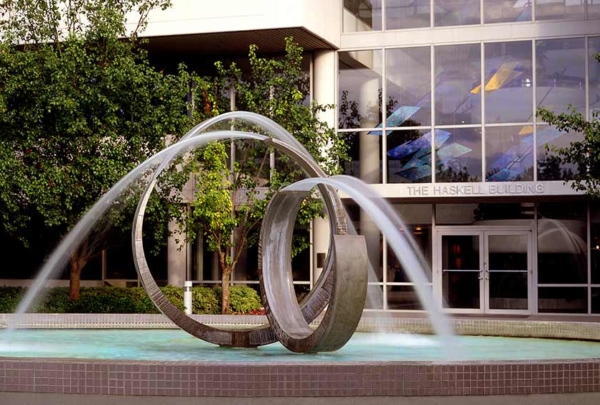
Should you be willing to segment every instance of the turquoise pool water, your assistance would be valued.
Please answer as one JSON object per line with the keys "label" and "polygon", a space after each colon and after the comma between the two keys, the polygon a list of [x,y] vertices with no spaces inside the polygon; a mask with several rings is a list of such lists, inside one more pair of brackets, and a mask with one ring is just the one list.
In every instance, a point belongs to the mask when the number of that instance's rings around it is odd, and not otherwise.
{"label": "turquoise pool water", "polygon": [[[0,331],[0,357],[30,357],[178,361],[241,362],[299,362],[416,361],[446,360],[446,352],[439,341],[433,336],[402,334],[376,334],[356,333],[349,343],[338,352],[317,354],[293,354],[278,343],[256,349],[242,349],[220,348],[197,339],[179,330],[41,330],[18,330],[11,332],[9,342],[6,330]],[[515,360],[600,358],[600,342],[492,337],[459,337],[461,360]]]}

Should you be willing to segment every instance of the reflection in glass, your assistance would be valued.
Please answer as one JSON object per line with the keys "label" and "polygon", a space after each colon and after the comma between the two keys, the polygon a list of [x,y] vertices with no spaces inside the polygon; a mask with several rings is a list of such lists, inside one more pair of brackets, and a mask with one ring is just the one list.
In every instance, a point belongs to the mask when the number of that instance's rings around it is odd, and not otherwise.
{"label": "reflection in glass", "polygon": [[[532,41],[523,41],[519,42],[485,43],[485,119],[486,123],[511,123],[532,121],[533,113],[533,87],[532,64]],[[481,86],[474,91],[481,92]]]}
{"label": "reflection in glass", "polygon": [[535,207],[533,203],[505,203],[453,204],[435,204],[436,218],[436,224],[441,225],[474,225],[497,226],[529,226],[533,224]]}
{"label": "reflection in glass", "polygon": [[391,127],[431,125],[431,68],[430,47],[416,47],[412,48],[392,49],[387,51],[386,59],[387,67],[387,93],[390,110],[386,112],[387,119],[386,126]]}
{"label": "reflection in glass", "polygon": [[[431,182],[432,175],[431,158],[431,130],[395,130],[390,133],[387,138],[387,154],[388,176],[388,183],[416,183]],[[441,131],[437,130],[436,133]]]}
{"label": "reflection in glass", "polygon": [[[481,181],[482,161],[481,163],[482,144],[481,129],[477,128],[452,128],[444,131],[436,130],[436,141],[440,138],[443,140],[435,143],[436,175],[436,182],[474,182]],[[437,131],[445,132],[444,136],[439,135]]]}
{"label": "reflection in glass", "polygon": [[533,181],[533,127],[529,125],[525,126],[511,127],[486,127],[486,133],[485,137],[486,141],[485,149],[486,153],[486,181]]}
{"label": "reflection in glass", "polygon": [[600,288],[591,288],[591,313],[596,314],[600,313]]}
{"label": "reflection in glass", "polygon": [[584,19],[585,17],[586,0],[535,0],[536,12],[536,20],[546,20],[569,19]]}
{"label": "reflection in glass", "polygon": [[[589,38],[588,50],[589,54],[588,58],[589,64],[588,68],[589,82],[589,107],[591,111],[600,114],[600,60],[597,59],[597,55],[600,54],[600,37],[593,38]],[[597,17],[600,18],[600,0],[597,0],[597,8],[598,12]]]}
{"label": "reflection in glass", "polygon": [[590,240],[591,270],[591,284],[600,284],[600,204],[596,203],[590,204]]}
{"label": "reflection in glass", "polygon": [[[424,260],[428,265],[426,268],[428,280],[431,281],[432,240],[431,223],[431,212],[432,208],[431,204],[405,204],[401,205],[394,205],[394,208],[405,222],[420,251],[423,255]],[[388,244],[387,249],[387,271],[386,275],[388,283],[410,283],[411,280],[406,273],[402,265],[393,251]]]}
{"label": "reflection in glass", "polygon": [[541,313],[587,313],[588,301],[588,291],[587,287],[540,287],[538,290],[538,311]]}
{"label": "reflection in glass", "polygon": [[373,284],[369,284],[367,288],[367,298],[365,304],[365,309],[378,310],[383,310],[383,298],[382,285]]}
{"label": "reflection in glass", "polygon": [[600,1],[598,0],[588,0],[587,9],[587,18],[590,19],[596,19],[600,18]]}
{"label": "reflection in glass", "polygon": [[536,41],[536,59],[537,85],[536,90],[538,107],[547,107],[556,113],[567,112],[570,104],[581,112],[585,111],[585,43],[584,38],[564,38],[562,39],[540,40]]}
{"label": "reflection in glass", "polygon": [[435,46],[435,115],[436,125],[476,124],[481,122],[481,96],[478,90],[481,86],[480,51],[480,44],[467,44],[463,45]]}
{"label": "reflection in glass", "polygon": [[480,309],[480,265],[479,236],[475,235],[442,235],[442,281],[444,300],[444,306],[452,308],[465,308]]}
{"label": "reflection in glass", "polygon": [[527,0],[484,0],[484,23],[516,22],[531,21],[531,9],[532,11],[531,3]]}
{"label": "reflection in glass", "polygon": [[387,30],[430,27],[430,0],[386,0],[386,22],[385,29]]}
{"label": "reflection in glass", "polygon": [[434,0],[434,5],[435,15],[434,26],[438,27],[443,26],[480,24],[480,0]]}
{"label": "reflection in glass", "polygon": [[538,284],[575,284],[588,282],[587,269],[587,214],[586,205],[582,203],[569,203],[569,209],[565,210],[564,202],[560,204],[552,203],[540,203],[538,207]]}
{"label": "reflection in glass", "polygon": [[548,126],[538,125],[536,138],[537,140],[537,152],[538,180],[573,180],[577,174],[586,177],[585,167],[570,163],[566,163],[559,153],[556,152],[555,148],[566,148],[573,142],[581,141],[584,134],[571,132],[562,132],[553,126]]}
{"label": "reflection in glass", "polygon": [[529,271],[528,256],[529,248],[527,235],[489,235],[488,240],[489,297],[489,309],[524,310],[528,309],[528,275]]}
{"label": "reflection in glass", "polygon": [[382,65],[382,50],[369,50],[365,51],[339,52],[339,87],[340,91],[339,110],[339,128],[374,128],[382,122],[381,107],[381,93],[382,83],[381,79]]}
{"label": "reflection in glass", "polygon": [[403,285],[399,286],[387,286],[387,302],[389,310],[421,310],[423,309],[418,296],[413,286]]}
{"label": "reflection in glass", "polygon": [[344,0],[343,17],[343,32],[355,32],[381,30],[382,18],[382,0]]}

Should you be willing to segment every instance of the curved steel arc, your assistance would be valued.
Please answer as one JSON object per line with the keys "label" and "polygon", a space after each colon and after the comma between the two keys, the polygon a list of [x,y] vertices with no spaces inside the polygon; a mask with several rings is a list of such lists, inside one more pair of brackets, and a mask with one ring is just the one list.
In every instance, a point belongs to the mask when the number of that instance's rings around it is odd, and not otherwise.
{"label": "curved steel arc", "polygon": [[[151,193],[157,182],[156,175],[150,179],[140,200],[136,212],[132,231],[133,237],[134,261],[144,287],[155,305],[172,321],[183,330],[199,338],[209,342],[225,346],[258,346],[274,342],[276,339],[268,325],[254,329],[246,330],[222,330],[205,325],[189,317],[168,301],[161,292],[151,274],[147,264],[143,247],[142,234],[145,209]],[[299,164],[308,176],[321,176],[322,172],[314,160],[305,159],[303,154],[280,141],[265,136],[235,131],[219,131],[206,134],[201,137],[191,137],[180,143],[185,144],[191,139],[196,140],[193,147],[198,147],[206,144],[205,138],[234,139],[252,139],[259,140],[289,156]],[[302,311],[305,317],[311,321],[322,311],[329,299],[331,284],[329,275],[332,271],[328,271],[327,275],[323,277],[303,304]],[[328,193],[323,196],[327,207],[330,212],[335,212],[335,202],[330,200]],[[330,214],[331,229],[337,230],[344,227],[339,226],[340,219]],[[165,160],[160,167],[165,167],[169,162]],[[332,265],[333,259],[330,259],[329,269]]]}
{"label": "curved steel arc", "polygon": [[349,195],[371,218],[378,228],[385,236],[390,246],[402,264],[409,277],[414,284],[419,300],[429,315],[434,329],[438,335],[444,339],[445,346],[449,351],[459,346],[455,341],[453,332],[445,314],[436,305],[429,287],[430,282],[426,277],[421,266],[421,261],[417,254],[411,249],[412,245],[402,233],[400,229],[405,229],[405,225],[396,212],[390,207],[385,207],[386,203],[373,192],[369,187],[359,180],[353,177],[342,175],[338,175],[327,178],[309,178],[298,181],[280,190],[281,193],[304,193],[320,184],[325,184],[340,190]]}

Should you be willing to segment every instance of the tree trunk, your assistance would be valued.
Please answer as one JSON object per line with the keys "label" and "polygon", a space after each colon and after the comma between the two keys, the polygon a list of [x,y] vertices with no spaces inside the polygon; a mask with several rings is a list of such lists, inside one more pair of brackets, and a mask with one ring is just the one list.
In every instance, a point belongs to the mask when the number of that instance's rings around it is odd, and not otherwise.
{"label": "tree trunk", "polygon": [[83,268],[86,264],[89,258],[88,253],[88,239],[86,238],[82,245],[78,249],[74,251],[70,258],[69,265],[70,278],[69,281],[69,298],[72,300],[78,300],[80,296],[80,285],[81,273]]}
{"label": "tree trunk", "polygon": [[232,270],[228,268],[223,270],[222,281],[222,314],[229,314],[230,298],[230,282]]}

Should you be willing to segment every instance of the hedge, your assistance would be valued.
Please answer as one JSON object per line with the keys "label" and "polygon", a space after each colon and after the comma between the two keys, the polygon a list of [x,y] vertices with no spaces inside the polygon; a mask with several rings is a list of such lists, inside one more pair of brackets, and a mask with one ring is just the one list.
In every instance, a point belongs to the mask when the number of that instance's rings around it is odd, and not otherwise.
{"label": "hedge", "polygon": [[[73,301],[69,300],[68,288],[60,287],[46,289],[42,294],[45,298],[32,308],[30,312],[47,313],[138,313],[143,314],[159,312],[141,287],[126,288],[114,287],[82,287],[79,300]],[[219,314],[221,310],[221,287],[212,288],[204,287],[194,287],[192,290],[193,314]],[[262,305],[258,293],[248,286],[238,285],[231,288],[230,310],[235,313],[249,313],[258,311]],[[16,287],[0,287],[0,313],[13,313],[26,291],[26,288]],[[183,289],[169,286],[161,288],[162,293],[175,305],[183,311]]]}

